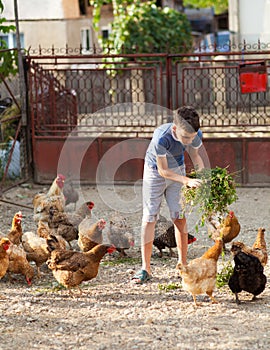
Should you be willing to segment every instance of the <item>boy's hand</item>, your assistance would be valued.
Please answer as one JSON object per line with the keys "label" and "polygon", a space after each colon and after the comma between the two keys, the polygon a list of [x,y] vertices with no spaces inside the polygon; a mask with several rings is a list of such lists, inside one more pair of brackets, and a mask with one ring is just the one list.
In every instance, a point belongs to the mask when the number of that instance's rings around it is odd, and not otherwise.
{"label": "boy's hand", "polygon": [[198,179],[194,178],[196,179],[187,178],[187,182],[184,185],[188,186],[186,187],[194,188],[199,187],[202,183],[203,181],[200,179]]}

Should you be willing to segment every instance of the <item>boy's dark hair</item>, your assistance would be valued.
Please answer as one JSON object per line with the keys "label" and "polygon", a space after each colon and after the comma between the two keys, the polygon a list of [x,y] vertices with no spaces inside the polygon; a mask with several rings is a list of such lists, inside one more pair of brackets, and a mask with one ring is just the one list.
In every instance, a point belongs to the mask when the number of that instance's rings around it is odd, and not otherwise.
{"label": "boy's dark hair", "polygon": [[193,107],[189,106],[182,106],[175,111],[174,120],[174,122],[176,125],[181,127],[190,133],[196,132],[199,130],[200,126],[199,115],[198,113]]}

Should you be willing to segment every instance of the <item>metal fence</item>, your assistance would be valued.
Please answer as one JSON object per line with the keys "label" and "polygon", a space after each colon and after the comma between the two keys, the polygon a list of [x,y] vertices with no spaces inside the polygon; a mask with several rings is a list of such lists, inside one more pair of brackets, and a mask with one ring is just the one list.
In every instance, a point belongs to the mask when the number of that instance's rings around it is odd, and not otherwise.
{"label": "metal fence", "polygon": [[[161,54],[157,55],[130,55],[116,56],[102,55],[76,56],[56,55],[28,56],[29,78],[29,88],[31,95],[31,110],[36,135],[65,135],[65,131],[78,126],[81,133],[96,133],[101,127],[117,137],[120,133],[128,135],[132,131],[140,135],[147,134],[160,123],[169,118],[170,111],[184,104],[192,105],[200,112],[203,131],[207,133],[237,133],[240,137],[243,132],[252,134],[256,132],[269,133],[270,121],[269,67],[270,51],[249,51],[244,53],[238,52],[207,54],[203,53],[184,55]],[[246,64],[251,68],[250,76],[248,83],[256,85],[256,65],[260,68],[262,63],[265,68],[264,76],[266,80],[265,89],[246,93],[241,90],[241,66]],[[50,77],[50,82],[40,83],[41,71],[44,77]],[[153,106],[160,106],[156,112]],[[165,111],[160,115],[162,107]],[[46,94],[50,97],[46,101]],[[44,119],[45,114],[49,122]]]}

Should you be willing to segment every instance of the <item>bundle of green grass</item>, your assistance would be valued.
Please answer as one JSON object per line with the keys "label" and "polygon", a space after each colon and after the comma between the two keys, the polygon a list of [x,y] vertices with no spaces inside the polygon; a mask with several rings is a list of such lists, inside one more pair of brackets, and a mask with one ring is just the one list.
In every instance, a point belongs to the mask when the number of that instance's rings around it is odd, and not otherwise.
{"label": "bundle of green grass", "polygon": [[197,231],[199,226],[204,226],[206,222],[210,223],[214,220],[221,220],[225,213],[229,211],[228,207],[238,199],[236,191],[237,184],[236,184],[234,176],[228,172],[227,168],[216,167],[212,169],[203,169],[199,171],[192,171],[188,176],[192,178],[197,178],[202,180],[202,184],[196,188],[192,188],[185,186],[182,187],[182,194],[181,199],[184,210],[186,213],[191,212],[197,206],[200,218],[196,227]]}

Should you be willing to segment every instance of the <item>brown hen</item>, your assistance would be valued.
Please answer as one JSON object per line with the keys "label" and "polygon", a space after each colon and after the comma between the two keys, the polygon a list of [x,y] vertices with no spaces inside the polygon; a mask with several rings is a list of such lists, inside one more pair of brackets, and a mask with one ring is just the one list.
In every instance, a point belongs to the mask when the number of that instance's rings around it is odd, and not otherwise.
{"label": "brown hen", "polygon": [[9,248],[11,243],[8,238],[4,237],[0,239],[0,280],[6,273],[8,268],[9,262],[9,256],[7,251]]}
{"label": "brown hen", "polygon": [[62,236],[69,244],[71,248],[70,242],[74,240],[78,239],[79,224],[86,218],[90,218],[91,214],[94,204],[91,200],[82,205],[77,209],[75,213],[62,213],[52,209],[50,212],[49,228],[54,229],[55,234]]}
{"label": "brown hen", "polygon": [[[42,226],[43,230],[42,233],[43,237],[34,232],[30,231],[24,233],[22,237],[22,245],[26,253],[26,257],[29,262],[34,261],[36,265],[37,269],[37,277],[39,278],[41,275],[40,271],[40,267],[49,259],[50,255],[47,245],[46,239],[51,233],[48,227],[46,232],[45,230],[45,226]],[[60,245],[58,247],[62,249],[66,249],[67,242],[60,236],[56,236]],[[44,224],[40,221],[39,228]],[[47,234],[44,233],[47,232]]]}
{"label": "brown hen", "polygon": [[11,243],[11,244],[8,250],[9,258],[9,264],[7,272],[8,272],[9,279],[11,280],[11,274],[20,274],[24,275],[28,285],[30,286],[32,283],[32,279],[34,275],[34,270],[27,260],[26,255],[26,253],[22,248]]}
{"label": "brown hen", "polygon": [[23,233],[22,230],[22,224],[21,226],[22,218],[22,212],[20,211],[16,213],[13,218],[11,228],[7,236],[8,239],[14,244],[19,245],[21,242],[21,238]]}
{"label": "brown hen", "polygon": [[34,217],[35,221],[40,221],[38,220],[42,219],[39,214],[42,213],[48,213],[48,208],[54,204],[55,206],[57,202],[58,209],[59,211],[63,211],[65,206],[65,198],[63,193],[63,189],[65,180],[65,176],[61,174],[58,174],[51,185],[47,193],[39,193],[35,195],[33,199],[34,213]]}
{"label": "brown hen", "polygon": [[88,281],[96,277],[98,273],[100,262],[106,253],[111,253],[115,251],[115,247],[111,245],[107,245],[103,244],[97,245],[90,251],[86,252],[79,252],[67,250],[57,249],[55,247],[57,240],[55,236],[50,236],[47,240],[48,248],[51,252],[51,256],[47,263],[49,268],[51,269],[56,280],[61,284],[68,289],[71,294],[71,287],[76,287],[82,292],[79,286],[83,281]]}
{"label": "brown hen", "polygon": [[217,238],[215,242],[214,246],[210,247],[201,257],[191,260],[188,264],[189,265],[185,265],[178,263],[176,268],[180,270],[180,275],[182,278],[182,288],[192,294],[194,302],[196,306],[200,305],[196,300],[196,295],[206,293],[211,299],[213,304],[217,302],[213,296],[213,292],[216,284],[217,268],[217,262],[223,248],[223,243],[221,238]]}
{"label": "brown hen", "polygon": [[220,222],[222,223],[217,223],[213,224],[215,229],[211,232],[210,233],[211,238],[214,240],[219,237],[222,237],[223,241],[223,247],[225,250],[225,243],[229,243],[230,242],[237,237],[240,231],[241,227],[238,220],[233,211],[230,211],[226,217]]}
{"label": "brown hen", "polygon": [[81,250],[81,251],[86,252],[90,250],[99,244],[102,244],[103,240],[103,229],[105,228],[106,224],[105,220],[101,219],[96,221],[95,219],[90,218],[86,218],[79,224],[78,231],[78,245]]}

